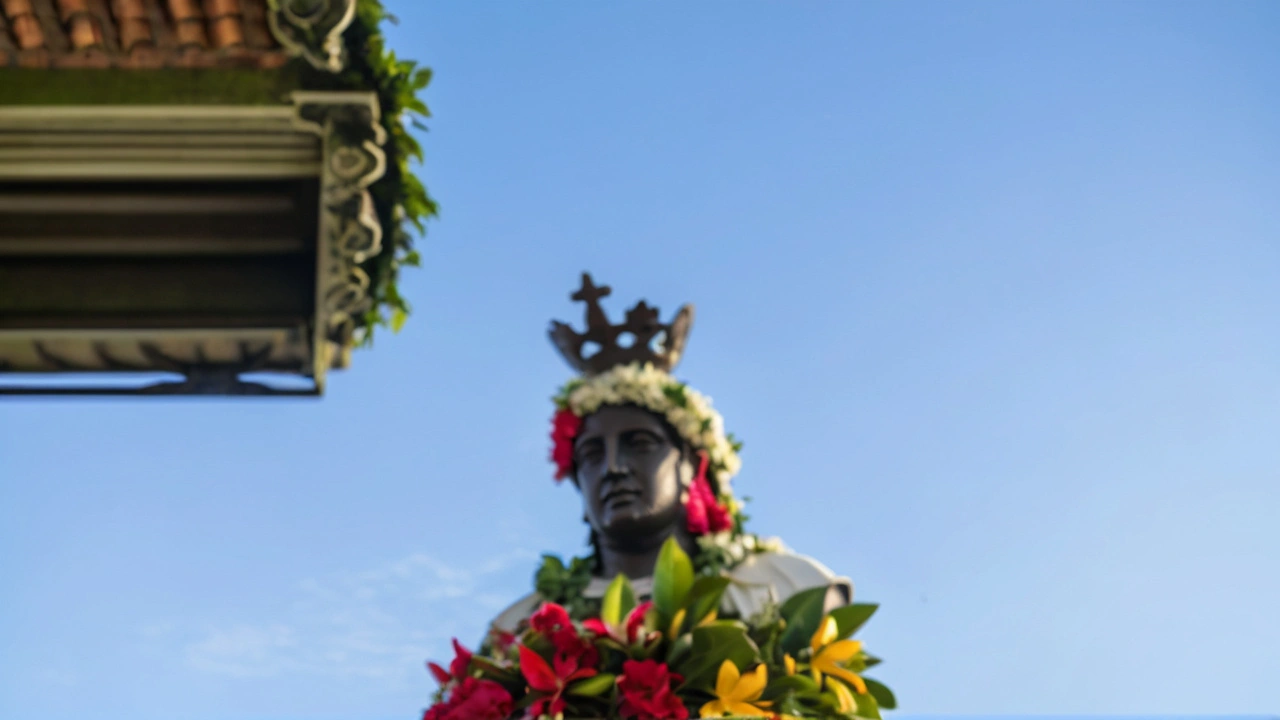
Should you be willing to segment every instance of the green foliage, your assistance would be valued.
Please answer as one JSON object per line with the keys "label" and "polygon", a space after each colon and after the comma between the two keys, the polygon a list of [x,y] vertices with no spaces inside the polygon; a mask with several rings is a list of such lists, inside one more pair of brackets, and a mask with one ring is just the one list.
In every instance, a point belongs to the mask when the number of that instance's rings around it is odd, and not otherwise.
{"label": "green foliage", "polygon": [[[756,695],[745,700],[769,711],[811,720],[880,720],[880,710],[897,708],[896,698],[887,686],[860,674],[880,661],[862,651],[848,639],[875,613],[878,605],[862,603],[826,610],[829,587],[821,586],[795,593],[780,605],[769,604],[749,618],[716,618],[731,577],[719,571],[709,574],[672,539],[663,544],[654,568],[652,608],[633,632],[622,632],[641,598],[624,575],[618,575],[595,606],[581,604],[581,594],[592,578],[594,564],[587,558],[574,559],[567,565],[560,558],[547,554],[536,576],[537,589],[544,599],[566,606],[580,636],[595,647],[591,662],[598,675],[569,679],[564,691],[567,717],[618,717],[619,703],[626,692],[623,681],[628,660],[650,660],[667,664],[676,696],[692,711],[710,699],[725,699],[738,690],[716,688],[721,668],[728,661],[744,675],[759,672],[765,682]],[[531,691],[520,666],[527,658],[510,649],[505,655],[491,655],[495,661],[473,659],[472,669],[478,676],[497,681],[513,693],[517,712],[547,694]],[[573,652],[557,630],[537,630],[525,625],[515,640],[547,662]],[[563,667],[571,669],[584,655],[574,654]],[[825,625],[815,649],[810,640]],[[865,694],[857,692],[865,681]]]}
{"label": "green foliage", "polygon": [[608,673],[601,673],[585,680],[580,681],[570,686],[567,691],[572,695],[591,697],[599,696],[612,689],[616,679],[615,675]]}
{"label": "green foliage", "polygon": [[875,612],[878,608],[878,604],[856,603],[832,610],[830,614],[836,622],[838,638],[843,639],[852,636]]}
{"label": "green foliage", "polygon": [[855,694],[854,698],[857,704],[856,716],[860,718],[867,718],[871,720],[881,720],[881,715],[879,712],[879,706],[875,697],[869,693],[867,694]]}
{"label": "green foliage", "polygon": [[687,409],[688,403],[686,391],[686,386],[682,384],[673,384],[663,387],[663,393],[669,401],[678,407]]}
{"label": "green foliage", "polygon": [[[849,649],[848,640],[878,609],[872,604],[846,605],[824,614],[828,588],[818,587],[795,594],[780,605],[770,604],[750,618],[715,619],[730,578],[726,574],[704,575],[674,539],[663,545],[655,565],[653,606],[635,638],[619,634],[641,599],[624,575],[616,576],[599,604],[575,611],[575,601],[592,577],[592,564],[584,558],[566,563],[548,554],[537,574],[537,591],[545,598],[566,606],[581,638],[592,644],[597,652],[589,662],[599,674],[569,679],[562,698],[567,702],[566,717],[618,717],[628,659],[666,662],[677,698],[693,711],[710,699],[729,697],[715,686],[723,663],[730,662],[745,676],[765,665],[763,688],[746,702],[786,715],[817,720],[879,720],[881,709],[895,709],[897,701],[888,687],[860,673],[879,661],[864,652]],[[531,690],[525,679],[524,655],[510,650],[491,659],[473,658],[471,669],[477,676],[499,682],[513,694],[517,712],[549,694]],[[548,663],[573,647],[554,631],[523,626],[515,640]],[[835,629],[811,650],[810,639],[825,622]],[[585,655],[565,655],[570,670]],[[864,681],[866,693],[855,691]]]}
{"label": "green foliage", "polygon": [[674,668],[684,677],[683,687],[703,689],[713,687],[720,666],[725,659],[731,660],[740,670],[749,668],[760,661],[760,651],[747,635],[746,627],[741,623],[734,621],[720,621],[695,629],[692,633],[692,650],[684,662]]}
{"label": "green foliage", "polygon": [[552,398],[554,403],[558,409],[568,409],[569,396],[578,388],[585,384],[585,380],[580,377],[575,377],[563,385],[559,392]]}
{"label": "green foliage", "polygon": [[822,620],[827,588],[823,586],[799,592],[788,599],[780,608],[780,613],[786,624],[786,628],[779,643],[784,651],[793,654],[808,645],[810,639],[817,630]]}
{"label": "green foliage", "polygon": [[663,545],[656,564],[654,576],[653,603],[658,617],[658,627],[666,628],[670,625],[678,610],[682,608],[694,582],[694,575],[692,562],[688,556],[680,547],[675,538],[671,537]]}
{"label": "green foliage", "polygon": [[735,453],[740,454],[744,446],[742,442],[735,437],[733,433],[727,433],[726,438]]}
{"label": "green foliage", "polygon": [[619,573],[608,587],[603,598],[600,616],[605,623],[612,626],[620,626],[627,616],[637,605],[636,597],[633,588],[625,575]]}
{"label": "green foliage", "polygon": [[567,567],[559,557],[549,554],[543,556],[543,562],[535,576],[535,590],[544,600],[562,605],[575,617],[588,617],[596,611],[598,603],[582,596],[583,592],[592,579],[592,562],[586,558],[573,558]]}
{"label": "green foliage", "polygon": [[719,607],[723,594],[731,582],[728,577],[719,575],[701,577],[697,578],[692,585],[684,601],[684,606],[686,610],[686,622],[691,626],[703,620]]}
{"label": "green foliage", "polygon": [[425,232],[424,223],[438,213],[437,205],[411,170],[411,164],[423,160],[421,147],[405,125],[425,131],[423,120],[431,115],[420,95],[432,79],[431,69],[419,67],[415,61],[399,59],[393,51],[386,48],[381,29],[383,22],[396,23],[379,0],[357,0],[357,18],[342,35],[347,52],[347,68],[341,80],[349,87],[376,91],[381,109],[381,124],[389,136],[386,144],[387,168],[385,174],[369,188],[383,232],[383,251],[362,265],[371,280],[370,291],[374,304],[362,320],[361,343],[371,344],[376,326],[386,326],[398,332],[411,312],[411,307],[399,290],[398,280],[401,268],[421,266],[421,256],[414,248],[414,237]]}
{"label": "green foliage", "polygon": [[[896,698],[890,689],[880,682],[870,678],[863,678],[869,694],[874,698],[879,708],[890,709],[896,709]],[[858,705],[861,707],[861,700]]]}

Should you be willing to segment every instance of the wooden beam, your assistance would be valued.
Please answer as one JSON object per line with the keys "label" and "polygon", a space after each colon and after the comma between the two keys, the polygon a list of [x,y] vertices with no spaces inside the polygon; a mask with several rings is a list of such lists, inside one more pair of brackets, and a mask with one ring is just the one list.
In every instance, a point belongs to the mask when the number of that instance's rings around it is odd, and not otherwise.
{"label": "wooden beam", "polygon": [[209,238],[174,237],[118,237],[0,237],[0,257],[9,256],[85,255],[104,256],[158,256],[259,255],[299,254],[307,249],[303,239],[295,237]]}
{"label": "wooden beam", "polygon": [[239,194],[211,195],[174,195],[130,193],[127,188],[120,192],[24,192],[4,193],[0,189],[0,213],[23,215],[34,214],[121,214],[134,215],[189,214],[209,215],[216,214],[254,214],[287,213],[295,210],[295,199],[286,195]]}

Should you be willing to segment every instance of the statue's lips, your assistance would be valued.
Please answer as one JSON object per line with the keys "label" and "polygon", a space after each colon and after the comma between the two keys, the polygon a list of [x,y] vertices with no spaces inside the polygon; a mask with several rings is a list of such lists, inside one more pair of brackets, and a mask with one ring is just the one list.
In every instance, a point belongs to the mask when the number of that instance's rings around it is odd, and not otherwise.
{"label": "statue's lips", "polygon": [[611,491],[604,496],[601,503],[606,507],[612,507],[626,505],[640,500],[642,493],[636,489],[625,489],[619,488]]}

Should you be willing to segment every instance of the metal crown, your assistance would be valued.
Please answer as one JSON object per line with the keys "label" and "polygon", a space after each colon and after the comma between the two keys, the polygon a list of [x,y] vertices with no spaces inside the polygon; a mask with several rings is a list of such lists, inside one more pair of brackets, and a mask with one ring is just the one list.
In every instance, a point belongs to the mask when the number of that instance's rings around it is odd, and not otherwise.
{"label": "metal crown", "polygon": [[688,304],[681,307],[670,324],[659,322],[659,310],[642,300],[628,311],[622,325],[612,325],[598,301],[611,294],[610,286],[596,286],[589,273],[583,272],[581,289],[571,295],[572,300],[585,303],[586,332],[579,333],[565,323],[553,321],[548,335],[565,360],[576,370],[586,375],[597,375],[617,366],[633,363],[652,363],[656,368],[668,372],[674,369],[682,355],[693,320],[693,306]]}

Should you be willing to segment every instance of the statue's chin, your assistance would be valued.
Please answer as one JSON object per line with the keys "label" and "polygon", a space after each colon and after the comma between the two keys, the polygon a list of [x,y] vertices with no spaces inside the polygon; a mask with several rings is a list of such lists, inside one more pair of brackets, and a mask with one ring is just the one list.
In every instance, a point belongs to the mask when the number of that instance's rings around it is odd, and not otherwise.
{"label": "statue's chin", "polygon": [[599,532],[610,548],[624,552],[631,551],[640,552],[649,551],[654,543],[660,543],[673,533],[679,520],[678,513],[655,513],[649,508],[637,506],[611,510],[603,519]]}

